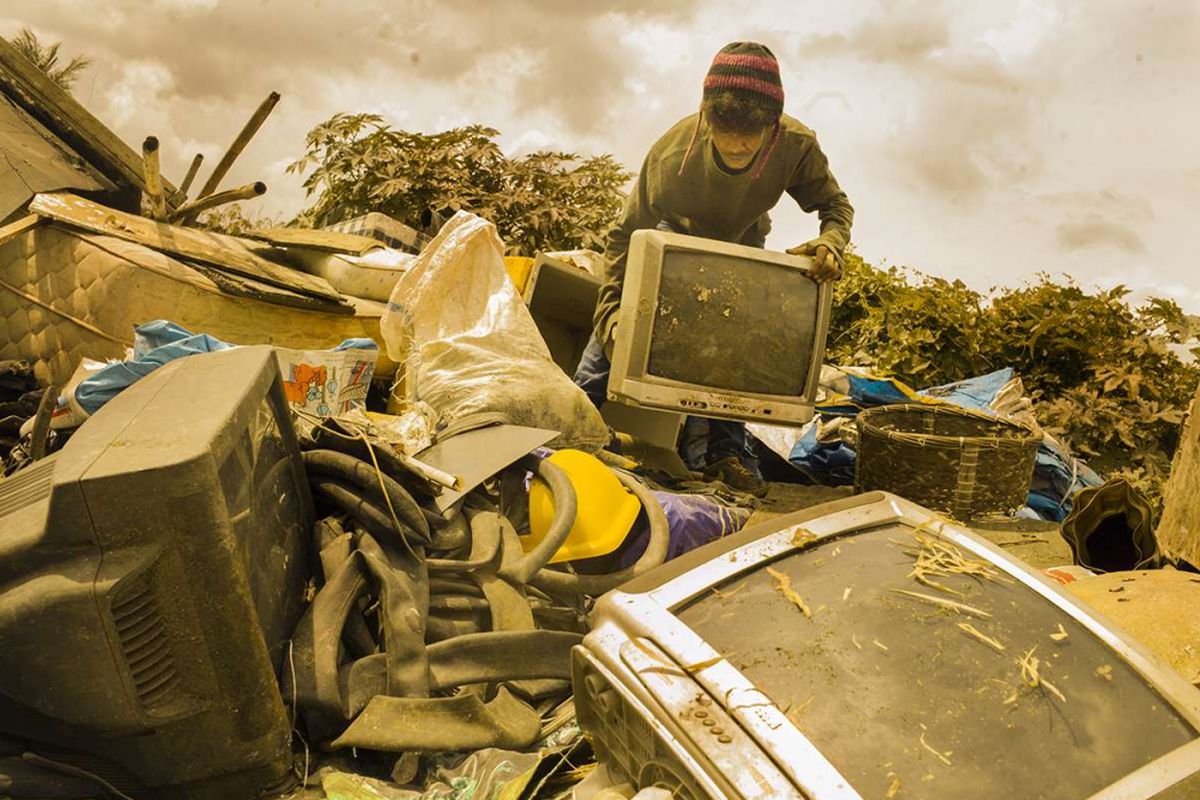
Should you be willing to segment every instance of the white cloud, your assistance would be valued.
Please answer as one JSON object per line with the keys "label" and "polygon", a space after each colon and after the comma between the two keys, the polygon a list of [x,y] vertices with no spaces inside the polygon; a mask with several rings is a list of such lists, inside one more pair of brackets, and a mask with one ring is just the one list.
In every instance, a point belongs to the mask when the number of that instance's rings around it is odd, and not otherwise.
{"label": "white cloud", "polygon": [[[1200,280],[1193,266],[1200,233],[1192,218],[1200,204],[1200,154],[1194,143],[1200,100],[1200,3],[1022,0],[1015,4],[901,0],[832,4],[809,0],[769,0],[742,6],[715,0],[589,4],[542,0],[479,3],[462,0],[347,0],[341,3],[211,0],[50,0],[16,4],[0,0],[0,36],[30,24],[41,37],[94,60],[79,84],[79,97],[134,147],[150,132],[161,137],[166,176],[178,181],[197,150],[207,157],[201,180],[257,104],[273,89],[284,98],[227,179],[230,186],[262,178],[270,187],[262,209],[289,216],[306,202],[299,178],[281,170],[303,151],[305,132],[337,111],[377,111],[398,127],[429,132],[474,121],[500,129],[507,152],[546,147],[590,154],[610,152],[634,170],[659,134],[699,105],[701,81],[715,51],[730,39],[766,42],[781,59],[788,111],[812,126],[857,211],[855,241],[863,255],[962,279],[979,288],[1020,281],[1040,271],[1072,273],[1086,284],[1106,275],[1178,297],[1193,311],[1200,311]],[[787,247],[810,238],[817,223],[785,200],[775,212],[771,246]]]}

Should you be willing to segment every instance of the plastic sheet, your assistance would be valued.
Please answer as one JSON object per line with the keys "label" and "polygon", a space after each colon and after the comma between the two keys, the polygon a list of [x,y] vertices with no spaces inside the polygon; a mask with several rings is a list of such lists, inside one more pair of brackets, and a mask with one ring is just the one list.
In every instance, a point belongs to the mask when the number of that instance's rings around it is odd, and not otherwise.
{"label": "plastic sheet", "polygon": [[594,449],[608,443],[608,431],[596,409],[554,362],[534,322],[506,272],[502,244],[492,223],[461,211],[446,223],[395,287],[380,326],[390,356],[402,362],[408,356],[412,341],[416,341],[417,396],[438,411],[444,425],[480,412],[499,412],[512,424],[559,431],[555,446]]}
{"label": "plastic sheet", "polygon": [[[204,334],[195,334],[168,320],[156,320],[136,327],[134,333],[134,346],[127,359],[106,364],[84,360],[62,393],[52,420],[52,427],[58,429],[78,426],[123,390],[170,361],[185,357],[229,349],[237,346]],[[323,415],[342,412],[364,402],[374,369],[378,347],[370,338],[347,339],[329,351],[275,348],[289,402],[293,406]]]}

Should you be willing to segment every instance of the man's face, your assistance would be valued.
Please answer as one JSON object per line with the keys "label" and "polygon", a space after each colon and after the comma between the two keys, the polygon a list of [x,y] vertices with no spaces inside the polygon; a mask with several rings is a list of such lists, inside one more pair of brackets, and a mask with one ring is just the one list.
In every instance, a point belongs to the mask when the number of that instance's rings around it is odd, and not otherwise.
{"label": "man's face", "polygon": [[720,155],[723,162],[732,169],[740,169],[749,165],[762,145],[766,134],[766,129],[751,133],[722,132],[714,128],[712,132],[713,143]]}

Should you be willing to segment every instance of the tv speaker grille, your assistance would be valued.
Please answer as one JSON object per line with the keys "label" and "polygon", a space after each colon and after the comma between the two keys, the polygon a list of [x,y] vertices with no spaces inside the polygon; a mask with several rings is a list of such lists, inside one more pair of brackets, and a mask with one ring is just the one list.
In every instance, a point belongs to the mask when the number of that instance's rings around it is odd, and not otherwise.
{"label": "tv speaker grille", "polygon": [[0,518],[26,507],[49,496],[51,491],[53,474],[56,458],[51,456],[18,472],[12,476],[0,482]]}
{"label": "tv speaker grille", "polygon": [[118,637],[139,699],[148,714],[167,705],[178,685],[178,674],[174,657],[167,639],[166,630],[149,583],[144,577],[119,595],[114,594],[111,609]]}

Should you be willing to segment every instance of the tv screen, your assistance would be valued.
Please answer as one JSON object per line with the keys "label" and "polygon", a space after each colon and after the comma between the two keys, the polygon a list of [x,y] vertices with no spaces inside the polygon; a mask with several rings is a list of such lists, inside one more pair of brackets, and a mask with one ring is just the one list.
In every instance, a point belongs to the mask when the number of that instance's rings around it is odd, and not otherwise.
{"label": "tv screen", "polygon": [[270,347],[246,347],[181,359],[164,366],[124,391],[84,423],[62,450],[0,483],[0,736],[18,739],[25,750],[99,775],[130,797],[200,799],[253,796],[290,780],[290,726],[277,683],[277,672],[286,662],[288,639],[303,610],[313,510],[275,354]]}
{"label": "tv screen", "polygon": [[818,287],[803,271],[783,265],[747,263],[746,259],[726,254],[669,249],[663,257],[647,372],[652,376],[736,392],[798,396],[805,393],[816,335]]}
{"label": "tv screen", "polygon": [[659,230],[636,230],[631,240],[608,387],[610,399],[632,405],[707,417],[801,425],[813,416],[832,294],[829,284],[817,284],[809,275],[811,259]]}
{"label": "tv screen", "polygon": [[1200,797],[1200,692],[1085,605],[977,535],[897,496],[873,492],[782,516],[685,554],[601,597],[593,612],[591,631],[573,655],[577,717],[609,772],[639,788],[655,784],[689,800],[711,797],[851,799],[920,797],[934,800],[1035,798],[1160,800]]}

